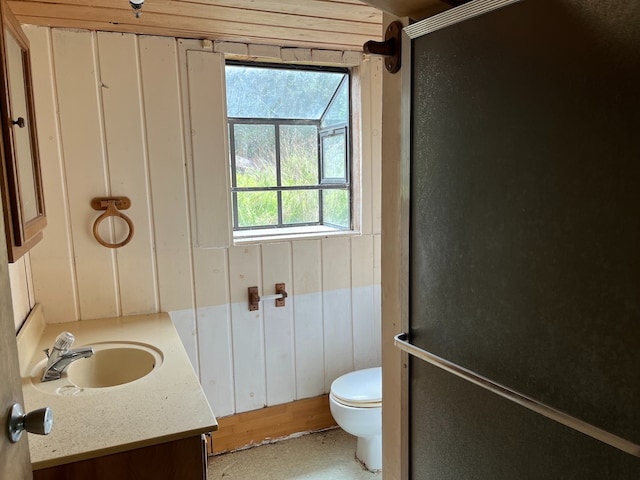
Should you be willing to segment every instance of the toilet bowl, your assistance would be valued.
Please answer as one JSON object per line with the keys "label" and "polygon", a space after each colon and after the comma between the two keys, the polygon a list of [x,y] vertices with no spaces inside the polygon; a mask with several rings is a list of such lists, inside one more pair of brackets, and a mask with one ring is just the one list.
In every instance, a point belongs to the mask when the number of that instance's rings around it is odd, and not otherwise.
{"label": "toilet bowl", "polygon": [[332,383],[329,397],[332,416],[338,425],[347,432],[357,437],[356,457],[371,471],[382,470],[382,385],[381,366],[352,372],[339,377]]}

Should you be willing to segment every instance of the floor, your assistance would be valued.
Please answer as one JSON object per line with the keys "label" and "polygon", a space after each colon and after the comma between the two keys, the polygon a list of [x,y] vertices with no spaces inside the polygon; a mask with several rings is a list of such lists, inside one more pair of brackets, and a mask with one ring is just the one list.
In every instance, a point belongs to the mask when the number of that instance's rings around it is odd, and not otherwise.
{"label": "floor", "polygon": [[372,473],[366,470],[355,458],[356,438],[339,429],[333,429],[244,450],[210,457],[208,467],[208,480],[216,480],[220,479],[233,480],[380,480],[382,476],[380,472]]}

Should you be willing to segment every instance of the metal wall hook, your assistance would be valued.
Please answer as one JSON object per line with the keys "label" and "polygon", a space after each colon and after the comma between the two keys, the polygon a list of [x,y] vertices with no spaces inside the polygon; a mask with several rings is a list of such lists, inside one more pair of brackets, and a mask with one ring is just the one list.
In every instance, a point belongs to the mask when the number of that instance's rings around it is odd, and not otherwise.
{"label": "metal wall hook", "polygon": [[385,39],[383,42],[371,41],[366,42],[363,46],[363,50],[365,54],[380,55],[385,56],[385,68],[391,73],[395,73],[400,70],[401,62],[401,43],[402,23],[399,21],[395,21],[388,26],[385,35]]}

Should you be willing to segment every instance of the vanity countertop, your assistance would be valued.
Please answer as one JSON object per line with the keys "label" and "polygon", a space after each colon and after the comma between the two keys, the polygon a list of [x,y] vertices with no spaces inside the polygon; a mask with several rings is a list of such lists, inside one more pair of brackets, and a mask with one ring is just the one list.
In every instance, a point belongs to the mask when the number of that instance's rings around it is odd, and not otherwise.
{"label": "vanity countertop", "polygon": [[[162,313],[53,324],[44,324],[40,307],[36,306],[27,324],[18,336],[18,340],[25,410],[29,411],[47,406],[53,410],[54,421],[51,433],[46,436],[28,434],[32,466],[35,470],[185,438],[217,430],[217,422],[206,399],[180,339],[168,314]],[[76,338],[74,346],[98,344],[105,342],[137,342],[154,346],[163,354],[162,364],[148,375],[133,382],[109,388],[91,389],[80,389],[67,395],[48,393],[40,389],[29,376],[44,358],[43,349],[52,347],[57,335],[65,330],[71,332]]]}

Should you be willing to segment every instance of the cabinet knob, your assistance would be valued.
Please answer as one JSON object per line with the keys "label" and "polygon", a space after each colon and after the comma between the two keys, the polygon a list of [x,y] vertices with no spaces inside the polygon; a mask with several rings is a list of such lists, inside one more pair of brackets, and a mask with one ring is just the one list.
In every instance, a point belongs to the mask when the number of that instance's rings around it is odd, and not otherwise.
{"label": "cabinet knob", "polygon": [[24,128],[25,126],[25,119],[22,117],[20,117],[16,120],[12,120],[12,124],[15,125],[16,125],[20,128]]}
{"label": "cabinet knob", "polygon": [[23,408],[18,402],[11,407],[8,424],[8,430],[10,439],[12,443],[17,443],[20,439],[24,430],[33,433],[41,435],[47,435],[51,432],[53,421],[53,413],[50,407],[41,408],[25,414]]}

